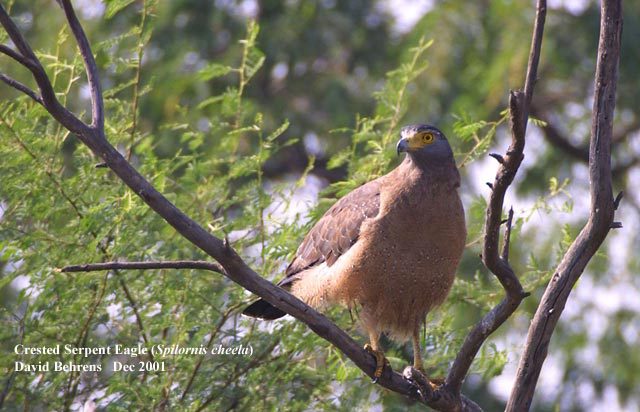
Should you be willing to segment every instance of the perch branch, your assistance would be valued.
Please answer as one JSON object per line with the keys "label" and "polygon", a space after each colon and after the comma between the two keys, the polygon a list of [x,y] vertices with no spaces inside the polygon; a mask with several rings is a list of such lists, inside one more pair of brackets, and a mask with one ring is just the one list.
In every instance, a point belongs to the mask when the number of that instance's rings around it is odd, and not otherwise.
{"label": "perch branch", "polygon": [[622,13],[621,0],[604,0],[601,5],[601,20],[595,80],[595,86],[589,156],[589,164],[591,207],[589,220],[562,259],[547,287],[530,326],[524,351],[519,364],[513,389],[505,411],[511,412],[529,411],[539,375],[548,350],[550,340],[573,286],[606,237],[612,225],[615,207],[612,191],[611,160],[611,145],[622,22]]}
{"label": "perch branch", "polygon": [[[499,232],[502,220],[504,197],[515,176],[524,157],[525,138],[529,109],[533,95],[534,86],[536,81],[546,14],[546,0],[538,0],[537,3],[530,51],[524,87],[524,91],[511,91],[509,100],[511,131],[512,140],[505,156],[494,157],[499,160],[499,167],[494,180],[487,210],[482,258],[485,265],[498,279],[506,291],[506,297],[479,321],[467,335],[445,381],[445,386],[458,394],[473,360],[486,338],[508,319],[527,295],[524,291],[517,277],[507,261],[507,253],[502,258],[499,254]],[[508,239],[511,227],[509,218],[505,235],[505,246],[508,251]]]}

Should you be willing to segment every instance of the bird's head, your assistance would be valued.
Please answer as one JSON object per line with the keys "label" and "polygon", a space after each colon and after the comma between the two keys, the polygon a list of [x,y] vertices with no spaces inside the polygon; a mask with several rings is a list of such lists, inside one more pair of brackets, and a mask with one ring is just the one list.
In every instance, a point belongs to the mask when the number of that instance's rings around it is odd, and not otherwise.
{"label": "bird's head", "polygon": [[410,156],[416,160],[432,161],[439,159],[451,159],[453,155],[451,148],[446,138],[442,132],[434,126],[423,124],[415,124],[403,127],[400,132],[401,137],[397,144],[397,153],[406,152]]}

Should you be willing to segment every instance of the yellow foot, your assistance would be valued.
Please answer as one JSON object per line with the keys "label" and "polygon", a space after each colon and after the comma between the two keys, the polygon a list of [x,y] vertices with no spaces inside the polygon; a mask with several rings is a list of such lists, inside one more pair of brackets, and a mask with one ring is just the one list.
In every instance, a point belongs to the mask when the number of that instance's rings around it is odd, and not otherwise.
{"label": "yellow foot", "polygon": [[424,381],[429,383],[429,384],[432,389],[432,390],[436,390],[438,387],[443,385],[445,381],[445,378],[441,377],[437,378],[427,378],[427,374],[425,370],[422,366],[416,367],[414,363],[413,369],[421,374]]}
{"label": "yellow foot", "polygon": [[390,367],[389,361],[387,360],[382,351],[375,350],[370,344],[365,344],[364,349],[373,355],[376,361],[376,368],[374,374],[373,383],[377,383],[383,372],[385,366]]}
{"label": "yellow foot", "polygon": [[[443,385],[445,382],[445,378],[441,377],[437,377],[439,378],[428,378],[429,383],[433,390],[435,390],[439,387]],[[420,370],[422,371],[424,375],[424,371]]]}

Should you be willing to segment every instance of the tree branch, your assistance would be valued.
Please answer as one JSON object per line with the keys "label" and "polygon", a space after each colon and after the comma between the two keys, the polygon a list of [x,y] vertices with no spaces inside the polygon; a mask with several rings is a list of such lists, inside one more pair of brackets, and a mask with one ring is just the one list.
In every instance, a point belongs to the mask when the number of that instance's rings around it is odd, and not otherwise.
{"label": "tree branch", "polygon": [[[501,257],[499,253],[499,230],[501,225],[504,197],[518,170],[524,156],[525,138],[529,109],[533,95],[541,49],[546,13],[546,0],[538,0],[525,82],[524,91],[511,91],[509,100],[512,141],[505,156],[494,156],[500,164],[493,183],[486,215],[483,253],[482,258],[485,265],[498,279],[506,291],[506,297],[479,321],[467,336],[450,370],[444,385],[458,394],[475,356],[487,337],[506,321],[517,308],[524,297],[529,296],[524,291],[517,277],[507,261],[508,253]],[[505,234],[505,250],[508,250],[508,240],[511,228],[509,220]]]}
{"label": "tree branch", "polygon": [[0,22],[22,56],[24,60],[20,63],[30,70],[40,90],[42,103],[50,114],[66,128],[72,132],[77,134],[88,127],[67,109],[58,101],[48,76],[42,65],[21,33],[2,5],[0,3]]}
{"label": "tree branch", "polygon": [[28,96],[35,101],[40,104],[42,104],[42,98],[34,91],[27,86],[20,82],[3,73],[0,73],[0,80],[12,87]]}
{"label": "tree branch", "polygon": [[107,262],[66,266],[60,269],[61,272],[85,272],[111,270],[133,270],[137,269],[141,270],[158,269],[201,269],[216,272],[221,274],[225,274],[224,269],[218,264],[214,262],[200,261],[179,260],[179,261],[157,261],[134,262]]}
{"label": "tree branch", "polygon": [[595,81],[595,88],[589,156],[589,163],[591,206],[589,220],[562,259],[543,296],[530,327],[524,352],[519,365],[514,386],[506,410],[510,412],[529,411],[538,378],[547,353],[550,340],[573,286],[606,237],[612,225],[615,207],[612,192],[611,159],[611,145],[622,23],[622,13],[621,0],[603,0],[601,7],[601,21]]}
{"label": "tree branch", "polygon": [[97,129],[104,129],[104,109],[102,92],[96,63],[90,48],[89,42],[69,0],[61,0],[60,3],[65,13],[69,25],[78,44],[83,59],[90,88],[92,112],[92,126]]}
{"label": "tree branch", "polygon": [[536,105],[532,105],[531,110],[533,115],[546,123],[546,126],[541,128],[546,139],[550,143],[575,159],[588,164],[589,156],[589,151],[587,147],[583,147],[576,145],[570,141]]}
{"label": "tree branch", "polygon": [[4,54],[10,57],[22,65],[28,68],[30,64],[30,62],[19,53],[14,50],[11,48],[3,44],[0,44],[0,53]]}
{"label": "tree branch", "polygon": [[503,243],[503,247],[501,257],[502,260],[508,263],[509,257],[510,244],[510,240],[513,218],[514,214],[512,206],[509,210],[507,219],[505,222],[505,229]]}

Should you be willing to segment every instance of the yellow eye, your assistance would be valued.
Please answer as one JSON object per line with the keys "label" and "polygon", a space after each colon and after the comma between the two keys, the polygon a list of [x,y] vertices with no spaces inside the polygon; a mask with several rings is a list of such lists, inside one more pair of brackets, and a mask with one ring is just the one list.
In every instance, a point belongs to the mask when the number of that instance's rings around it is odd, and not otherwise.
{"label": "yellow eye", "polygon": [[434,135],[430,132],[426,132],[421,135],[421,139],[424,144],[428,144],[432,143],[434,139]]}

